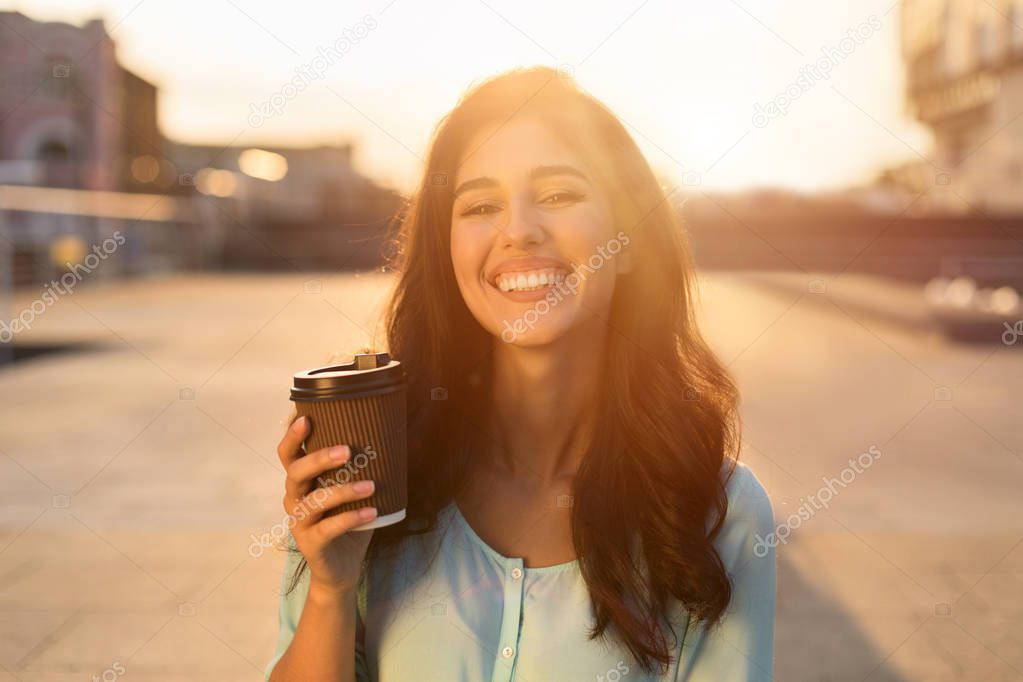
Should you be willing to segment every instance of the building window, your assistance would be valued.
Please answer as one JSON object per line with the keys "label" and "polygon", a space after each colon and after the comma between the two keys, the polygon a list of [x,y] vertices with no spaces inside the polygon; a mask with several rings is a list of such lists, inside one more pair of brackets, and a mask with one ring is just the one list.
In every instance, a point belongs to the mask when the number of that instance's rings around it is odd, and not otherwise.
{"label": "building window", "polygon": [[39,145],[37,149],[36,156],[39,160],[50,162],[60,162],[67,161],[70,156],[68,148],[62,141],[54,139],[48,139]]}

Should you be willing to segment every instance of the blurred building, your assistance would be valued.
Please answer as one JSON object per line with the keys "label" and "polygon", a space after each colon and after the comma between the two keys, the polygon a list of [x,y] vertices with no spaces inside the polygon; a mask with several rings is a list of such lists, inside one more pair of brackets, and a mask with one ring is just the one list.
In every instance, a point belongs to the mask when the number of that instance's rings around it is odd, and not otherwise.
{"label": "blurred building", "polygon": [[[144,222],[128,228],[125,220],[110,218],[132,202],[115,195],[103,195],[102,210],[89,210],[86,192],[142,192],[162,194],[175,185],[176,175],[166,164],[160,165],[164,144],[157,124],[157,87],[118,64],[115,45],[100,18],[78,26],[62,22],[42,22],[15,11],[0,13],[0,185],[7,185],[3,205],[23,206],[22,210],[0,210],[0,230],[5,242],[1,258],[5,282],[20,285],[47,281],[66,272],[66,262],[75,262],[93,246],[111,238],[119,228],[130,235],[126,246],[89,276],[94,279],[182,265],[181,254],[155,253],[153,237],[174,245],[182,241],[149,229]],[[153,210],[146,219],[151,223],[161,211]],[[173,219],[160,218],[168,225],[179,226]],[[44,187],[52,190],[47,195],[39,194]]]}
{"label": "blurred building", "polygon": [[[284,268],[367,266],[378,264],[387,226],[401,203],[396,195],[353,169],[351,144],[305,148],[256,148],[175,143],[164,138],[158,124],[158,87],[118,64],[115,44],[100,18],[81,25],[37,21],[17,11],[0,13],[0,187],[0,237],[0,291],[7,286],[44,282],[65,272],[67,261],[120,230],[128,237],[124,246],[93,276],[102,277],[195,267]],[[146,202],[146,210],[134,211],[135,199]],[[41,193],[40,188],[60,188],[72,191]],[[91,196],[79,190],[121,193]]]}
{"label": "blurred building", "polygon": [[309,147],[199,145],[168,142],[167,152],[183,186],[193,186],[200,196],[206,228],[222,237],[223,263],[228,267],[252,267],[276,269],[314,268],[365,267],[379,264],[388,226],[402,204],[399,195],[359,173],[354,167],[352,144]]}
{"label": "blurred building", "polygon": [[241,210],[248,219],[260,221],[332,219],[340,214],[361,213],[379,194],[388,195],[354,168],[352,163],[353,147],[348,143],[335,146],[297,147],[265,146],[260,147],[187,144],[169,141],[166,154],[178,171],[180,184],[193,185],[202,194],[233,198],[242,204]]}
{"label": "blurred building", "polygon": [[934,149],[930,157],[939,169],[920,160],[890,171],[887,179],[917,192],[925,191],[931,208],[963,209],[964,199],[968,209],[1000,213],[1023,213],[1023,121],[1017,118],[1023,109],[1023,0],[903,0],[901,28],[902,53],[906,66],[906,101],[912,116],[933,131]]}
{"label": "blurred building", "polygon": [[103,190],[137,190],[131,171],[133,159],[145,155],[159,156],[162,152],[156,110],[157,88],[117,63],[115,46],[101,19],[90,20],[81,28],[62,22],[39,22],[17,12],[0,12],[0,183]]}

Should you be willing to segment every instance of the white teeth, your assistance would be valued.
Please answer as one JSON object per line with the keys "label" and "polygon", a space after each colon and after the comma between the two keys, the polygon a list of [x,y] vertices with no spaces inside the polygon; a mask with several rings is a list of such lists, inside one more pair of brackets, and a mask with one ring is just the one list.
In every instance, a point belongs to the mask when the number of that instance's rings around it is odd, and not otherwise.
{"label": "white teeth", "polygon": [[498,275],[493,283],[503,292],[532,290],[557,285],[564,280],[565,272],[553,269],[546,269],[527,272],[509,273]]}

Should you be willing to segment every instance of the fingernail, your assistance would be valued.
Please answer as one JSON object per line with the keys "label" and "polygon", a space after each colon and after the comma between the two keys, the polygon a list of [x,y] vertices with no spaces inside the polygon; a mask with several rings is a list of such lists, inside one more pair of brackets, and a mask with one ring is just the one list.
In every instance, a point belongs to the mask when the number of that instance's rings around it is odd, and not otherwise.
{"label": "fingernail", "polygon": [[292,431],[296,432],[300,432],[303,428],[305,424],[306,416],[301,416],[294,421],[291,427]]}
{"label": "fingernail", "polygon": [[369,480],[365,480],[354,483],[353,488],[356,492],[361,493],[365,493],[369,492],[373,490],[375,486],[373,481]]}
{"label": "fingernail", "polygon": [[342,460],[348,455],[349,449],[347,445],[333,446],[328,452],[329,457],[334,460]]}
{"label": "fingernail", "polygon": [[365,507],[358,510],[358,514],[361,519],[370,519],[376,516],[377,512],[376,507]]}

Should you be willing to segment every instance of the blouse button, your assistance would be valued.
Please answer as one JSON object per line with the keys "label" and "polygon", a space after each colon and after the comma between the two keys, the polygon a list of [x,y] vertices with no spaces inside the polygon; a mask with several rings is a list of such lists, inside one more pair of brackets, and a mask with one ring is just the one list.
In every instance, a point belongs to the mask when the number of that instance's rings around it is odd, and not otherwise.
{"label": "blouse button", "polygon": [[520,568],[516,567],[511,570],[511,575],[514,580],[518,580],[523,576],[523,572]]}
{"label": "blouse button", "polygon": [[509,658],[514,654],[514,650],[511,646],[507,646],[502,649],[502,654],[504,658]]}

